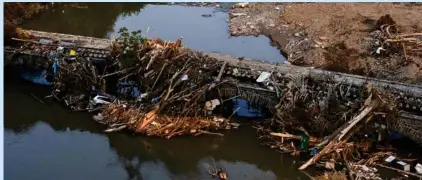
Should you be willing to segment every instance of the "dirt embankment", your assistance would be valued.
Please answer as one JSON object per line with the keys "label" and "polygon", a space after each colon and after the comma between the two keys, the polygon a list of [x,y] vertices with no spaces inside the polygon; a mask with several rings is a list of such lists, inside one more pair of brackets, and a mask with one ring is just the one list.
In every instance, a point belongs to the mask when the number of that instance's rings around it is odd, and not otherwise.
{"label": "dirt embankment", "polygon": [[422,18],[417,18],[422,16],[422,3],[250,3],[242,6],[235,6],[230,12],[230,31],[233,36],[246,35],[267,35],[279,46],[281,51],[288,57],[289,62],[296,65],[309,66],[342,72],[413,83],[422,81],[422,34],[413,34],[422,32]]}
{"label": "dirt embankment", "polygon": [[51,6],[55,3],[50,3],[46,2],[42,3],[40,2],[34,3],[6,2],[8,3],[4,3],[4,30],[5,34],[4,34],[6,42],[10,37],[12,37],[15,35],[17,26],[24,21],[31,18],[44,10],[50,6]]}

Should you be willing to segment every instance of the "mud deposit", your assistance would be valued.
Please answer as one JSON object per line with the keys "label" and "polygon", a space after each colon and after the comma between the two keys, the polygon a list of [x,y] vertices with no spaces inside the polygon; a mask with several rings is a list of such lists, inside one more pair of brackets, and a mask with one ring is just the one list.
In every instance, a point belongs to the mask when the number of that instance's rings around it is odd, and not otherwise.
{"label": "mud deposit", "polygon": [[[380,22],[396,26],[399,31],[391,34],[393,36],[421,32],[422,19],[413,17],[422,17],[420,4],[416,3],[252,3],[242,7],[238,7],[231,10],[230,27],[231,34],[236,36],[243,35],[265,35],[271,38],[288,56],[289,62],[298,65],[311,66],[330,70],[408,82],[420,82],[421,73],[419,68],[421,61],[420,51],[414,55],[407,55],[411,50],[395,51],[386,56],[374,56],[375,51],[374,42],[380,33]],[[393,21],[379,21],[381,17],[388,14]],[[420,35],[415,38],[420,42]]]}

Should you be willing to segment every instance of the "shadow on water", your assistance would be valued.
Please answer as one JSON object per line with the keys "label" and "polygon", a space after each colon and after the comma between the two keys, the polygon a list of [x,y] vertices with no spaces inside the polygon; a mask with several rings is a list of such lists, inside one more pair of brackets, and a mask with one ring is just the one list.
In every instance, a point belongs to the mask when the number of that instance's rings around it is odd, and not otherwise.
{"label": "shadow on water", "polygon": [[[125,177],[129,179],[211,179],[202,164],[211,162],[209,156],[214,157],[227,171],[232,179],[276,179],[281,176],[285,179],[305,178],[297,170],[297,165],[291,165],[292,159],[283,156],[257,143],[253,128],[245,127],[225,133],[224,137],[207,136],[197,137],[177,137],[170,140],[159,138],[141,137],[123,133],[116,133],[106,134],[102,132],[103,126],[92,121],[90,114],[70,112],[55,103],[41,98],[48,94],[49,87],[34,84],[6,76],[5,89],[5,175],[6,179],[49,179],[53,177],[62,177],[59,179],[121,179]],[[38,100],[33,96],[40,98],[44,103]]]}
{"label": "shadow on water", "polygon": [[38,30],[43,31],[56,32],[70,34],[75,34],[85,36],[90,36],[100,38],[108,37],[107,36],[109,32],[113,32],[114,24],[119,17],[134,15],[138,14],[147,3],[110,3],[103,2],[99,3],[63,3],[57,7],[50,9],[22,25],[23,28]]}
{"label": "shadow on water", "polygon": [[281,62],[285,60],[276,47],[270,46],[270,41],[266,36],[252,37],[230,37],[227,20],[229,16],[227,12],[211,7],[193,7],[174,5],[155,5],[140,3],[78,3],[77,6],[66,5],[52,9],[27,23],[22,25],[22,28],[53,32],[73,34],[103,38],[112,38],[118,36],[117,32],[122,27],[127,27],[130,31],[138,30],[142,30],[144,36],[153,37],[158,37],[165,40],[175,40],[183,36],[183,44],[194,49],[209,52],[213,52],[235,56],[277,62]]}

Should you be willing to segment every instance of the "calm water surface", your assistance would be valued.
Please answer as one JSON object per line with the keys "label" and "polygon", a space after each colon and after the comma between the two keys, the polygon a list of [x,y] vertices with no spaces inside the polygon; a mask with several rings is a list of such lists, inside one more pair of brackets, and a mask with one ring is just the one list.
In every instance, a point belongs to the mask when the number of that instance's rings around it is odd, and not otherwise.
{"label": "calm water surface", "polygon": [[12,80],[6,76],[8,80],[5,85],[5,179],[12,179],[211,179],[202,164],[211,162],[210,157],[214,157],[219,165],[226,169],[232,179],[298,179],[307,179],[297,170],[297,166],[293,165],[291,157],[282,155],[260,145],[256,138],[254,130],[246,125],[239,129],[227,132],[224,137],[209,136],[191,137],[177,137],[170,140],[159,138],[141,137],[123,133],[103,133],[104,127],[92,121],[89,114],[69,112],[54,102],[44,100],[44,104],[32,96],[42,97],[48,94],[49,88],[17,80]]}
{"label": "calm water surface", "polygon": [[[270,46],[270,41],[266,36],[252,37],[230,37],[227,20],[229,16],[226,9],[222,9],[207,7],[192,7],[173,5],[148,5],[141,3],[81,3],[78,7],[72,6],[60,7],[45,13],[33,20],[23,25],[24,28],[44,31],[74,34],[104,38],[112,38],[118,36],[118,30],[122,27],[126,27],[131,31],[142,30],[144,36],[161,38],[165,40],[176,40],[183,36],[183,45],[199,50],[224,54],[229,54],[233,56],[242,56],[262,60],[280,62],[285,60],[276,47]],[[212,17],[203,17],[209,15]]]}
{"label": "calm water surface", "polygon": [[[227,132],[224,137],[209,136],[191,137],[178,137],[168,140],[160,138],[142,137],[118,132],[105,134],[103,126],[92,121],[90,114],[70,112],[53,102],[43,99],[43,103],[33,97],[42,98],[49,93],[49,87],[29,83],[6,75],[4,103],[5,107],[5,179],[15,180],[28,179],[34,180],[57,179],[189,179],[212,179],[205,170],[204,163],[211,163],[210,157],[214,158],[218,164],[226,169],[230,179],[309,179],[298,171],[290,156],[284,156],[260,145],[256,139],[255,132],[248,124],[237,130]],[[243,37],[229,38],[226,20],[229,16],[224,11],[213,8],[154,5],[147,5],[140,3],[80,3],[76,6],[59,7],[49,11],[25,24],[24,28],[89,36],[113,38],[119,28],[124,26],[132,30],[140,29],[145,31],[150,26],[147,36],[156,36],[172,41],[183,35],[185,45],[200,50],[273,61],[282,61],[283,59],[276,48],[269,46],[268,37]],[[202,14],[212,14],[208,19]]]}

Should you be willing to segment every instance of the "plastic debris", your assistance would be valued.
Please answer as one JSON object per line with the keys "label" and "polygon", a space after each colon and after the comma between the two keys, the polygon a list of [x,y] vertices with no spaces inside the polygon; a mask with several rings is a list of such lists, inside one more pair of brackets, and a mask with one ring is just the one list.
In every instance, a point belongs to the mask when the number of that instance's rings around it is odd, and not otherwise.
{"label": "plastic debris", "polygon": [[335,169],[335,160],[333,159],[328,160],[330,161],[325,162],[325,168],[328,169]]}
{"label": "plastic debris", "polygon": [[233,71],[233,75],[237,75],[239,72],[237,68],[234,68]]}
{"label": "plastic debris", "polygon": [[318,153],[318,149],[314,147],[314,148],[311,149],[311,154],[310,152],[311,156],[318,154],[316,153]]}
{"label": "plastic debris", "polygon": [[402,166],[404,171],[410,171],[410,165],[402,161],[399,161],[396,163]]}
{"label": "plastic debris", "polygon": [[224,119],[222,118],[214,117],[213,121],[214,120],[216,122],[224,122]]}
{"label": "plastic debris", "polygon": [[152,101],[155,105],[156,104],[159,102],[159,98],[157,97],[158,98],[153,98]]}
{"label": "plastic debris", "polygon": [[378,47],[376,51],[376,54],[380,54],[382,50],[383,52],[385,49],[381,47]]}
{"label": "plastic debris", "polygon": [[389,156],[386,160],[385,158],[385,161],[390,163],[396,159],[397,158],[393,156]]}
{"label": "plastic debris", "polygon": [[76,51],[72,49],[71,51],[70,49],[69,55],[73,56],[76,55]]}
{"label": "plastic debris", "polygon": [[180,80],[184,81],[188,80],[188,75],[183,75],[182,79]]}
{"label": "plastic debris", "polygon": [[217,99],[213,99],[215,100],[207,101],[205,104],[205,109],[209,111],[212,111],[216,106],[220,105],[220,101]]}
{"label": "plastic debris", "polygon": [[267,72],[262,72],[261,74],[256,81],[257,82],[264,82],[268,80],[271,75],[271,73]]}
{"label": "plastic debris", "polygon": [[99,114],[93,116],[93,119],[97,121],[103,121],[104,119],[104,117],[101,113],[97,113]]}
{"label": "plastic debris", "polygon": [[138,95],[137,101],[139,101],[139,102],[146,98],[148,95],[148,93],[142,93],[139,97]]}
{"label": "plastic debris", "polygon": [[418,163],[415,165],[415,169],[418,174],[422,174],[422,165]]}
{"label": "plastic debris", "polygon": [[238,123],[230,123],[231,127],[232,125],[234,129],[235,127],[235,129],[239,127],[241,125]]}
{"label": "plastic debris", "polygon": [[151,124],[157,127],[160,127],[161,126],[160,123],[158,123],[155,121],[154,120]]}

